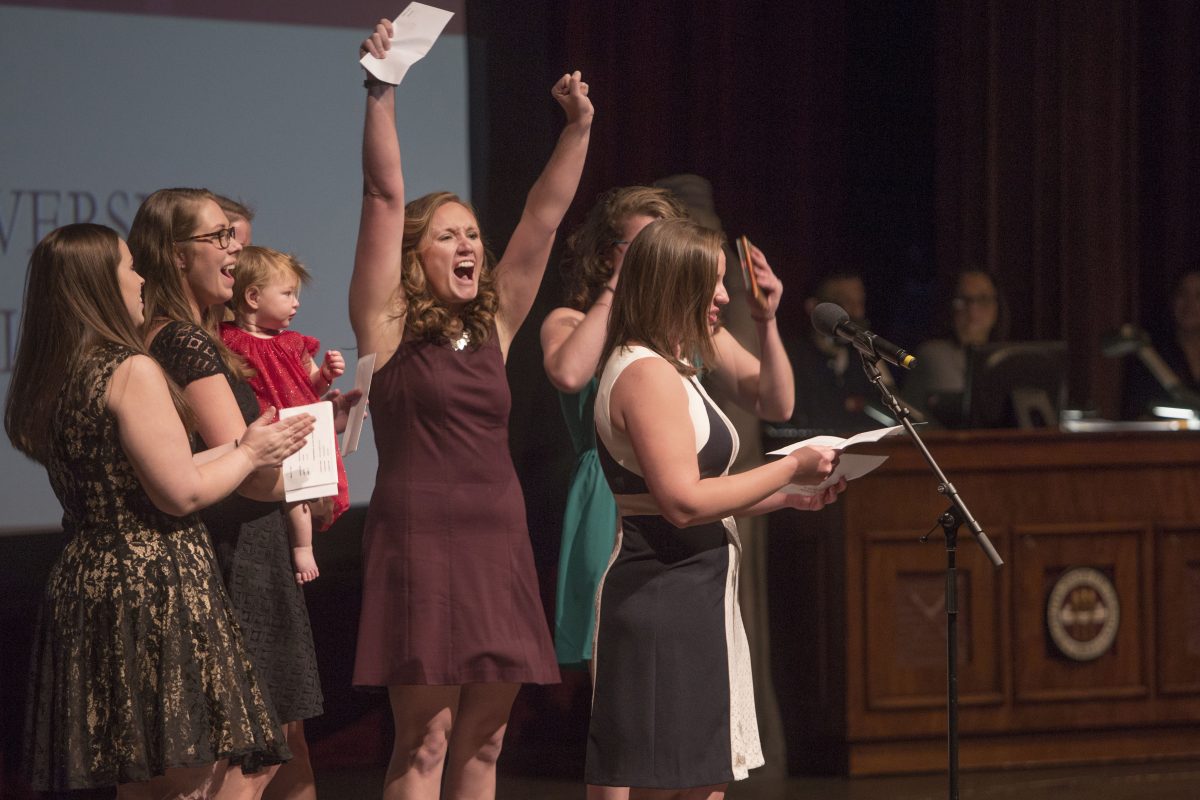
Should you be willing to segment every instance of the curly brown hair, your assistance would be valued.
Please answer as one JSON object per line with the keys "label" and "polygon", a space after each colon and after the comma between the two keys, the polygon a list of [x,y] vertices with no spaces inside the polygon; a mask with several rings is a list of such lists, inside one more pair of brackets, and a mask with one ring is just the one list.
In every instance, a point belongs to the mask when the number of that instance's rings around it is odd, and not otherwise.
{"label": "curly brown hair", "polygon": [[641,186],[630,186],[611,189],[600,195],[584,221],[568,238],[568,253],[562,265],[562,274],[566,292],[565,305],[584,312],[594,301],[612,275],[610,249],[621,236],[620,229],[625,220],[632,216],[643,215],[658,219],[688,218],[688,212],[676,197],[666,189]]}
{"label": "curly brown hair", "polygon": [[456,313],[429,292],[423,267],[419,254],[419,248],[431,226],[434,213],[445,204],[456,203],[464,207],[477,219],[474,207],[451,192],[439,191],[422,196],[406,204],[404,233],[402,243],[402,281],[406,302],[398,310],[397,317],[404,316],[407,329],[416,337],[436,341],[447,341],[466,331],[473,345],[482,344],[492,333],[499,302],[492,270],[494,259],[489,249],[484,245],[483,262],[480,266],[477,296]]}

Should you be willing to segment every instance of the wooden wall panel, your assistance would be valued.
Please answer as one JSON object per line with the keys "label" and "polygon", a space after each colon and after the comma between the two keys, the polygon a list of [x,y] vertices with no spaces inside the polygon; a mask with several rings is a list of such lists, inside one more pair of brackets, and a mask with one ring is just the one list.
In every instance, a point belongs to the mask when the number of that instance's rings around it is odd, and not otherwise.
{"label": "wooden wall panel", "polygon": [[[1007,563],[995,570],[964,529],[959,538],[960,627],[959,678],[961,755],[963,767],[1200,755],[1200,591],[1200,434],[1190,433],[1067,435],[1055,432],[981,431],[928,434],[926,441]],[[941,600],[946,555],[939,530],[924,544],[917,542],[945,506],[923,461],[908,441],[895,440],[870,447],[890,458],[879,470],[853,483],[840,501],[844,518],[846,639],[845,748],[851,774],[940,769],[945,756],[945,622]],[[1077,567],[1095,570],[1110,581],[1121,614],[1112,644],[1091,661],[1068,658],[1049,636],[1046,601],[1058,579]],[[1082,643],[1091,641],[1095,607],[1068,593],[1057,618]]]}
{"label": "wooden wall panel", "polygon": [[[867,652],[877,654],[866,663],[866,707],[871,710],[896,709],[943,709],[945,704],[947,655],[946,576],[941,534],[924,545],[907,532],[868,532],[865,571],[867,586],[865,634]],[[957,570],[958,598],[958,657],[960,694],[962,705],[998,704],[1003,700],[1000,655],[1000,606],[999,583],[991,567],[970,552],[963,552]]]}
{"label": "wooden wall panel", "polygon": [[1156,535],[1156,559],[1153,585],[1158,609],[1157,622],[1158,690],[1164,695],[1200,695],[1200,526],[1164,526]]}
{"label": "wooden wall panel", "polygon": [[[1142,617],[1139,541],[1148,532],[1140,527],[1082,523],[1073,525],[1023,526],[1016,528],[1013,562],[1008,565],[1014,584],[1014,648],[1015,700],[1019,703],[1089,700],[1146,696],[1149,692],[1148,677],[1144,669],[1142,631],[1139,621]],[[1103,655],[1091,661],[1071,660],[1055,646],[1047,629],[1047,600],[1056,581],[1071,568],[1091,567],[1109,578],[1115,587],[1119,601],[1119,620],[1115,642]]]}

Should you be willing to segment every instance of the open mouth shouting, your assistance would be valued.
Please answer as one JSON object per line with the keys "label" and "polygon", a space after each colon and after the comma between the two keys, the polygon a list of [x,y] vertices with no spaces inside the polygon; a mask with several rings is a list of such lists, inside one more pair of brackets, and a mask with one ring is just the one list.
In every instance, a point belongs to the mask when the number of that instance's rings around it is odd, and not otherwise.
{"label": "open mouth shouting", "polygon": [[476,265],[474,260],[465,259],[456,262],[452,272],[459,283],[469,284],[473,282],[475,274]]}

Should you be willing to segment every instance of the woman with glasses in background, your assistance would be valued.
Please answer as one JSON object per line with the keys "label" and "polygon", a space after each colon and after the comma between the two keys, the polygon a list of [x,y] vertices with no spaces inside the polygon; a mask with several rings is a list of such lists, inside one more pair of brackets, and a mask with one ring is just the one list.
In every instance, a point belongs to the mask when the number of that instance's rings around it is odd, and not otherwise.
{"label": "woman with glasses in background", "polygon": [[[259,412],[256,397],[246,381],[247,366],[223,344],[217,328],[232,294],[237,255],[243,246],[213,194],[201,188],[157,190],[139,206],[128,237],[136,268],[145,278],[145,333],[151,354],[180,388],[196,415],[196,450],[235,442]],[[247,763],[260,790],[271,781],[267,798],[286,791],[288,797],[316,797],[302,721],[323,713],[323,700],[310,624],[303,593],[294,577],[281,502],[283,498],[281,469],[257,470],[231,497],[207,510],[202,516],[211,533],[217,557],[254,665],[279,721],[283,723],[293,758],[275,777],[275,765]]]}
{"label": "woman with glasses in background", "polygon": [[962,417],[961,401],[965,386],[967,363],[967,349],[1001,339],[1006,326],[1002,319],[1003,301],[990,274],[980,270],[967,270],[957,274],[950,303],[951,329],[946,336],[925,341],[915,350],[916,364],[906,375],[901,394],[905,401],[948,426],[960,425]]}

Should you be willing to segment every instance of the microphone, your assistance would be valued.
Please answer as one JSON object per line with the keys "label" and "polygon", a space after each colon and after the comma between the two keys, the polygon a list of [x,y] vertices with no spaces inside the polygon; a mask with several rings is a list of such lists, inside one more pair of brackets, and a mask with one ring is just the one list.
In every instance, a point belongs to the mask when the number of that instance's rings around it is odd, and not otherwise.
{"label": "microphone", "polygon": [[851,321],[847,312],[841,307],[833,303],[825,302],[817,305],[812,314],[812,324],[817,331],[832,338],[846,341],[862,353],[873,360],[882,359],[896,366],[909,369],[915,364],[916,359],[902,348],[862,328]]}

